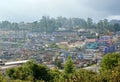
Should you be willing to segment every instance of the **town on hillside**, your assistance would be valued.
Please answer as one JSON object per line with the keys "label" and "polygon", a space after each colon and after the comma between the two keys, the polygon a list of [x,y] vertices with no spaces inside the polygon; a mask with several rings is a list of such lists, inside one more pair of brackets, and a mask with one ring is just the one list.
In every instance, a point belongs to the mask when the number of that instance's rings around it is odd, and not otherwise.
{"label": "town on hillside", "polygon": [[[74,64],[77,68],[86,67],[95,64],[98,66],[99,66],[103,56],[108,53],[119,52],[120,50],[120,31],[116,32],[111,32],[109,31],[105,34],[103,34],[92,29],[79,29],[71,31],[66,31],[66,29],[64,28],[59,28],[57,31],[51,32],[50,33],[46,32],[34,32],[23,30],[1,30],[0,33],[0,51],[1,67],[8,66],[9,65],[14,67],[14,65],[19,65],[26,62],[23,60],[33,60],[37,62],[38,63],[47,65],[49,68],[53,68],[57,66],[56,62],[58,62],[59,61],[61,68],[63,67],[68,57],[71,56],[72,59]],[[14,62],[12,63],[7,63],[9,62]],[[21,62],[16,62],[19,61]]]}

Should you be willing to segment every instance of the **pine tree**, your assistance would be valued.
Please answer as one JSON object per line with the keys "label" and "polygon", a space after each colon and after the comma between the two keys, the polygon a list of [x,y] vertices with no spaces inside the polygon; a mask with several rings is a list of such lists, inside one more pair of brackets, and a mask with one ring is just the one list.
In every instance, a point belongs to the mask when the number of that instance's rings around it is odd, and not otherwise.
{"label": "pine tree", "polygon": [[74,72],[74,65],[72,60],[70,56],[69,56],[65,64],[64,70],[65,74],[69,74]]}

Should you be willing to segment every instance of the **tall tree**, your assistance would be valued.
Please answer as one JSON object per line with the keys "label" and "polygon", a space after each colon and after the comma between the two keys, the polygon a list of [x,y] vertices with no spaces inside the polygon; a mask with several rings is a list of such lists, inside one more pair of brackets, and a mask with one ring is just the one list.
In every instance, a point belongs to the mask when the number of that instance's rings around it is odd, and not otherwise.
{"label": "tall tree", "polygon": [[87,26],[88,28],[92,28],[93,24],[93,22],[92,18],[87,18]]}
{"label": "tall tree", "polygon": [[54,63],[59,69],[62,69],[62,65],[60,59],[59,60],[58,56],[56,56]]}
{"label": "tall tree", "polygon": [[113,25],[113,27],[115,32],[118,31],[120,31],[120,24],[116,23]]}
{"label": "tall tree", "polygon": [[75,71],[73,62],[70,56],[69,56],[65,64],[64,70],[65,74],[69,74],[74,72]]}

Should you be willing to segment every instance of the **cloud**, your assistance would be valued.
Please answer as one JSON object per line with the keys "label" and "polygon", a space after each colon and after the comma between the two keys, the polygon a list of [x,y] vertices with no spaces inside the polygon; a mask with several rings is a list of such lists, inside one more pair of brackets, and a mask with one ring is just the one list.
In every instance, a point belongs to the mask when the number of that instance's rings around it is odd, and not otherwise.
{"label": "cloud", "polygon": [[111,14],[113,15],[120,14],[120,4],[119,6],[120,0],[92,0],[90,1],[86,0],[85,4],[86,2],[86,6],[90,7],[98,11],[99,11]]}
{"label": "cloud", "polygon": [[107,20],[108,19],[110,20],[115,19],[120,20],[120,15],[111,15],[113,16],[108,16]]}
{"label": "cloud", "polygon": [[116,16],[120,15],[120,5],[119,7],[120,0],[0,0],[0,17],[1,21],[3,20],[16,21],[20,22],[21,21],[33,21],[38,20],[44,15],[50,16],[53,17],[61,16],[70,17],[74,17],[85,18],[90,17],[94,19],[94,20],[98,20],[109,17],[114,15]]}

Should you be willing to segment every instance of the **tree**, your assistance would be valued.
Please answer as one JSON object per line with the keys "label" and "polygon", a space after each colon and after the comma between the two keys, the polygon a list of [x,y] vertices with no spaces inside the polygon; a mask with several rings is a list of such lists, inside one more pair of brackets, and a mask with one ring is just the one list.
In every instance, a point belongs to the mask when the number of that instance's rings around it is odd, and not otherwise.
{"label": "tree", "polygon": [[6,75],[10,77],[12,79],[16,79],[15,75],[14,77],[15,69],[16,68],[10,68],[6,70]]}
{"label": "tree", "polygon": [[62,74],[59,70],[58,68],[53,68],[53,70],[52,68],[50,72],[51,74],[53,79],[52,80],[52,81],[57,80],[55,82],[58,80],[59,76],[62,76]]}
{"label": "tree", "polygon": [[6,71],[6,73],[11,79],[16,80],[17,79],[22,80],[26,80],[30,81],[35,82],[38,80],[44,80],[46,82],[51,80],[52,79],[51,76],[50,71],[46,66],[37,64],[36,63],[32,61],[28,61],[28,62],[21,66],[16,68],[11,68]]}
{"label": "tree", "polygon": [[104,56],[100,65],[101,65],[101,69],[104,70],[109,70],[110,68],[110,70],[117,66],[118,66],[118,62],[120,62],[120,53],[113,53],[111,54],[109,53]]}
{"label": "tree", "polygon": [[75,79],[75,82],[101,82],[101,78],[98,76],[100,75],[95,72],[83,69],[82,69],[75,71],[72,75],[71,80],[74,80],[70,82],[73,82]]}
{"label": "tree", "polygon": [[60,69],[62,69],[62,65],[60,60],[57,55],[55,58],[54,64]]}
{"label": "tree", "polygon": [[35,62],[31,61],[27,62],[24,66],[27,66],[28,70],[32,71],[31,72],[31,76],[33,76],[33,81],[40,80],[49,81],[51,78],[51,76],[49,72],[51,71],[45,66],[40,64],[36,64]]}
{"label": "tree", "polygon": [[[109,54],[106,54],[103,58],[101,64],[100,65],[101,66],[101,69],[100,69],[100,75],[102,79],[102,81],[108,82],[111,79],[112,76],[112,78],[115,77],[114,79],[117,78],[118,75],[119,75],[120,71],[119,70],[117,70],[117,68],[119,66],[119,62],[120,62],[120,53],[112,53],[112,54],[109,53]],[[114,81],[110,81],[110,82],[114,82]],[[117,82],[116,80],[115,82]],[[112,74],[112,75],[111,74]],[[115,76],[116,76],[116,77]]]}
{"label": "tree", "polygon": [[7,82],[7,81],[2,75],[1,73],[0,75],[0,82]]}
{"label": "tree", "polygon": [[65,64],[64,70],[65,74],[69,74],[74,72],[75,71],[73,62],[70,56],[69,56]]}
{"label": "tree", "polygon": [[91,18],[87,18],[87,27],[91,29],[93,25],[93,20]]}
{"label": "tree", "polygon": [[120,31],[120,24],[119,23],[115,23],[113,26],[115,32],[118,31]]}
{"label": "tree", "polygon": [[110,82],[120,82],[120,61],[118,65],[118,66],[113,69],[111,74],[110,75]]}
{"label": "tree", "polygon": [[100,20],[97,24],[97,28],[98,32],[104,32],[104,28],[105,30],[104,25],[104,24],[103,20]]}

